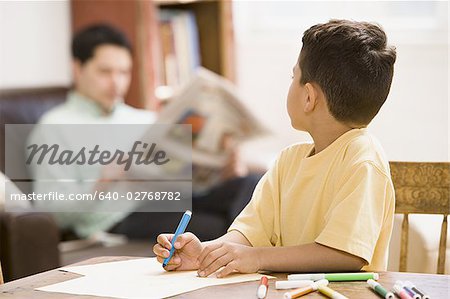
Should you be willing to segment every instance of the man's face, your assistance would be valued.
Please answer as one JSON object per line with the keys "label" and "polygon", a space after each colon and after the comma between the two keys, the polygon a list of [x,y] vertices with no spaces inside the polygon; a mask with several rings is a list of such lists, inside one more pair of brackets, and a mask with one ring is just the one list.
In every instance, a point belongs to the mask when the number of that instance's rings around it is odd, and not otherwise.
{"label": "man's face", "polygon": [[301,79],[301,71],[299,67],[298,63],[297,61],[293,69],[292,81],[289,90],[287,98],[287,109],[289,116],[291,120],[291,124],[293,128],[304,131],[306,129],[304,125],[304,118],[305,114],[303,109],[304,103],[305,98],[308,96],[304,85],[300,83]]}
{"label": "man's face", "polygon": [[88,60],[83,64],[78,61],[75,62],[74,70],[75,84],[76,90],[83,95],[93,100],[100,105],[107,114],[113,109],[115,103],[123,98],[128,90],[130,83],[131,77],[132,59],[129,50],[123,47],[112,45],[101,45],[95,49],[93,57]]}

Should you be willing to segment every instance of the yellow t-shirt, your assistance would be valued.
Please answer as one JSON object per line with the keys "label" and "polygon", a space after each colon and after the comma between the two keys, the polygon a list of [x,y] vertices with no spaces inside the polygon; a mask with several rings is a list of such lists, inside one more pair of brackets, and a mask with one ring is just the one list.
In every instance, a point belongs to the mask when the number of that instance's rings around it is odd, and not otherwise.
{"label": "yellow t-shirt", "polygon": [[242,233],[254,247],[269,246],[293,246],[315,242],[353,254],[366,260],[368,264],[362,269],[374,271],[386,270],[387,264],[389,242],[392,230],[395,203],[393,186],[390,175],[389,165],[381,147],[374,137],[365,129],[354,129],[347,132],[318,154],[309,156],[314,148],[314,144],[297,144],[289,147],[282,151],[275,164],[263,177],[258,184],[249,203],[235,220],[228,231],[236,230]]}

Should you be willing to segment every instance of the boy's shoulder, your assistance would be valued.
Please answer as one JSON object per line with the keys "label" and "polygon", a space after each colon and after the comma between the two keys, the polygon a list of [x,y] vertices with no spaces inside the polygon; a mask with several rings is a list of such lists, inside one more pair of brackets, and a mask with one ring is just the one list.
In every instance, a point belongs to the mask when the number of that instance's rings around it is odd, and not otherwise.
{"label": "boy's shoulder", "polygon": [[386,156],[382,146],[377,138],[366,129],[360,131],[361,132],[350,139],[346,147],[346,153],[347,155],[355,157],[355,159],[364,160],[364,159],[375,160],[381,159],[382,160],[386,160]]}
{"label": "boy's shoulder", "polygon": [[389,176],[389,163],[383,148],[380,143],[379,140],[366,129],[360,130],[360,134],[356,134],[353,138],[349,139],[348,143],[343,148],[340,156],[342,163],[350,167],[358,167],[364,164],[369,164],[378,169],[382,173]]}
{"label": "boy's shoulder", "polygon": [[311,142],[299,142],[290,145],[282,149],[279,155],[280,160],[288,158],[302,158],[308,156],[314,147],[314,144]]}

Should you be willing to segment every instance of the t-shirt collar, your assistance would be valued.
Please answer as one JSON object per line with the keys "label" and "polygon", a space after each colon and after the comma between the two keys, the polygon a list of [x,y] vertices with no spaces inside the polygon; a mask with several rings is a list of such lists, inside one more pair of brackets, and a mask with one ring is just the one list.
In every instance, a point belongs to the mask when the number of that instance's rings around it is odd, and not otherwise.
{"label": "t-shirt collar", "polygon": [[366,132],[367,128],[356,128],[350,130],[346,132],[340,136],[324,149],[318,153],[317,153],[312,156],[311,157],[311,153],[315,150],[314,144],[312,144],[311,149],[307,154],[306,159],[314,160],[319,159],[323,156],[327,156],[329,152],[332,152],[336,149],[347,143],[347,141],[353,138],[358,135],[364,134]]}
{"label": "t-shirt collar", "polygon": [[113,115],[121,101],[117,101],[111,109],[110,113],[106,113],[99,104],[92,99],[74,90],[68,94],[68,100],[70,104],[82,109],[84,113],[90,114],[94,116],[102,117],[109,116]]}

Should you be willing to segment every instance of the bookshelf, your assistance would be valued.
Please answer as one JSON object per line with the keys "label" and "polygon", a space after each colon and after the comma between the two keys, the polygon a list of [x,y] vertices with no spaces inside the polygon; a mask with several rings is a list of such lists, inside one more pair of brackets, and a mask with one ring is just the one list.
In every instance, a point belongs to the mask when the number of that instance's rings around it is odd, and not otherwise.
{"label": "bookshelf", "polygon": [[182,1],[160,0],[149,1],[135,0],[120,1],[116,0],[71,0],[72,30],[76,31],[90,24],[103,22],[112,24],[126,33],[133,46],[133,75],[130,90],[126,98],[126,102],[134,107],[157,110],[159,105],[155,92],[156,88],[164,84],[163,70],[161,33],[159,29],[161,15],[165,10],[186,11],[195,16],[198,39],[198,55],[202,66],[231,80],[235,81],[235,70],[234,37],[232,19],[232,2],[227,0],[205,1]]}

